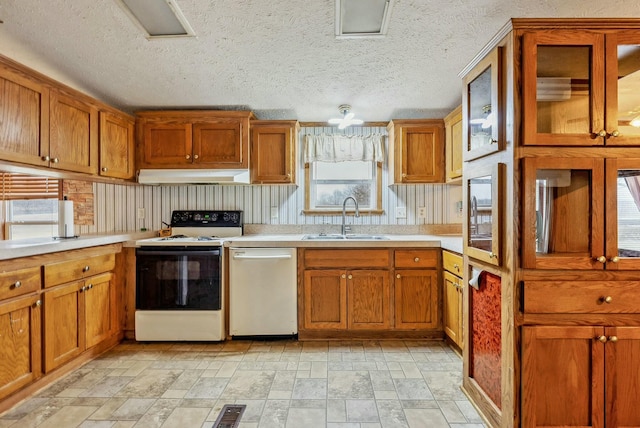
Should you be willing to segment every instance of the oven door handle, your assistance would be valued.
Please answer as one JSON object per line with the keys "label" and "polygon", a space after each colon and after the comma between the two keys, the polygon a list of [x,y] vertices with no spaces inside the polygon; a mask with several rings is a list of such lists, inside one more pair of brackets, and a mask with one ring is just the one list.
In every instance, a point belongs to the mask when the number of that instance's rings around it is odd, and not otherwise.
{"label": "oven door handle", "polygon": [[293,257],[289,254],[275,255],[262,255],[264,256],[256,255],[244,255],[236,254],[233,256],[234,260],[256,260],[261,259],[259,260],[278,259],[290,259]]}

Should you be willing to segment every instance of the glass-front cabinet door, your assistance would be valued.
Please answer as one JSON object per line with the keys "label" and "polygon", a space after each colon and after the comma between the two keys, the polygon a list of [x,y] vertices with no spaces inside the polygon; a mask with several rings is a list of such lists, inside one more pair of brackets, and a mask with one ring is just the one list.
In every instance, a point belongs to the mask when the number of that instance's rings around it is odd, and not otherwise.
{"label": "glass-front cabinet door", "polygon": [[640,159],[557,158],[528,158],[523,161],[524,198],[523,203],[523,267],[531,269],[593,269],[640,270],[640,173]]}
{"label": "glass-front cabinet door", "polygon": [[464,252],[472,258],[491,264],[501,266],[501,213],[503,209],[503,185],[505,165],[500,163],[492,166],[474,168],[473,174],[469,173],[466,178],[467,212],[466,236]]}
{"label": "glass-front cabinet door", "polygon": [[635,145],[640,146],[640,36],[637,31],[622,31],[606,35],[606,108],[605,115],[606,119],[607,145]]}
{"label": "glass-front cabinet door", "polygon": [[467,161],[484,156],[503,149],[504,145],[501,129],[501,107],[499,103],[500,98],[501,64],[502,49],[496,48],[475,66],[464,78],[464,85],[466,89],[463,94],[463,113],[465,129],[463,139],[465,147],[463,160]]}
{"label": "glass-front cabinet door", "polygon": [[640,270],[640,159],[606,159],[606,166],[606,240],[605,263],[607,269],[630,270]]}
{"label": "glass-front cabinet door", "polygon": [[562,30],[526,33],[523,37],[522,53],[523,95],[523,132],[525,145],[601,146],[640,145],[640,93],[637,89],[640,81],[640,34],[632,31],[608,33]]}

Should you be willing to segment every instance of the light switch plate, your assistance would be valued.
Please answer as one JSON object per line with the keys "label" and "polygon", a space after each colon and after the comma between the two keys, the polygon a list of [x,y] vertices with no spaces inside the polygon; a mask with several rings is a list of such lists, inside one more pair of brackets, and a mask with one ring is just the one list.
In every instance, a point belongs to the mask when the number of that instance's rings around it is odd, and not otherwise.
{"label": "light switch plate", "polygon": [[277,219],[279,216],[278,207],[271,207],[271,218],[273,219]]}
{"label": "light switch plate", "polygon": [[406,207],[396,207],[396,218],[407,218]]}
{"label": "light switch plate", "polygon": [[145,208],[138,208],[137,211],[137,218],[140,219],[144,219],[145,217]]}

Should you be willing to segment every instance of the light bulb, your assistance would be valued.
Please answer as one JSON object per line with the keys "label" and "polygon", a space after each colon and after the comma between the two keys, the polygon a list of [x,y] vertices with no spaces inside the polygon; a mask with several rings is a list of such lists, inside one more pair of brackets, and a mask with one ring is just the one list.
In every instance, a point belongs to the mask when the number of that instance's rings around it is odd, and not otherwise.
{"label": "light bulb", "polygon": [[640,115],[635,117],[630,121],[630,123],[629,124],[634,127],[640,127]]}

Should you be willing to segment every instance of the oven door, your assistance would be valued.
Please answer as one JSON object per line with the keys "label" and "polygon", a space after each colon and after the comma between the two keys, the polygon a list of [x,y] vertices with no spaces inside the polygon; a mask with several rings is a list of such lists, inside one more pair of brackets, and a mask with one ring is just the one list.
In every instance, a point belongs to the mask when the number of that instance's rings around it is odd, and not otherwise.
{"label": "oven door", "polygon": [[136,310],[165,311],[179,311],[183,310],[200,311],[212,311],[221,309],[221,248],[196,246],[188,247],[160,247],[144,247],[136,249]]}

